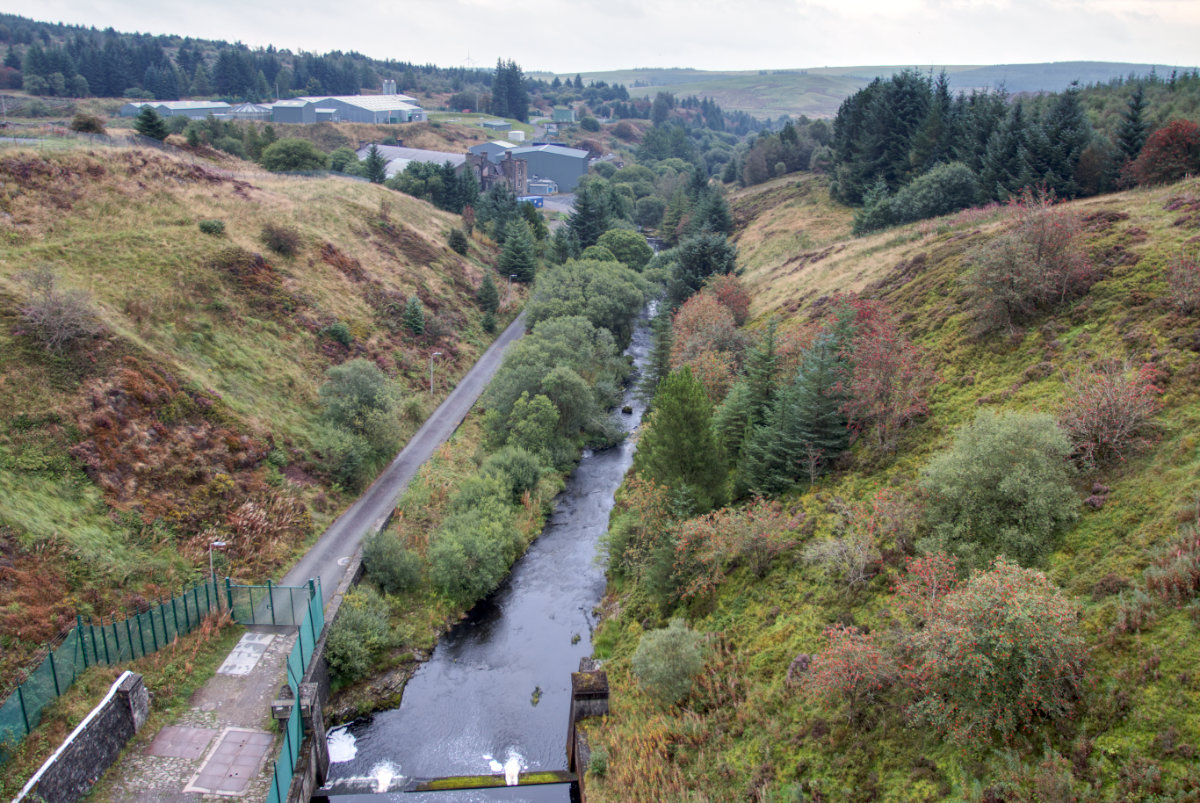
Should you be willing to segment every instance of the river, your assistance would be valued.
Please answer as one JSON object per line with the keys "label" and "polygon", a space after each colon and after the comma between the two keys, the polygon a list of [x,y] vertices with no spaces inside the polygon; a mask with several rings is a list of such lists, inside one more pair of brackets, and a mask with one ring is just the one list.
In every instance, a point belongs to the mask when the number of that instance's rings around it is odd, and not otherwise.
{"label": "river", "polygon": [[[605,590],[605,575],[596,558],[598,541],[606,530],[615,493],[632,462],[635,446],[627,439],[611,449],[585,453],[558,497],[541,535],[515,565],[508,579],[440,640],[431,657],[407,683],[400,706],[330,731],[330,779],[375,778],[384,788],[399,789],[404,779],[495,773],[519,766],[521,771],[566,769],[565,740],[570,701],[570,675],[591,651],[591,633],[597,622],[593,612]],[[337,798],[371,803],[386,797],[396,801],[454,803],[469,801],[570,801],[571,793],[565,785],[422,794],[359,795]],[[641,319],[627,351],[639,371],[648,358],[652,340],[647,318]],[[623,401],[633,413],[615,412],[627,432],[634,431],[645,408],[632,394],[632,384]]]}

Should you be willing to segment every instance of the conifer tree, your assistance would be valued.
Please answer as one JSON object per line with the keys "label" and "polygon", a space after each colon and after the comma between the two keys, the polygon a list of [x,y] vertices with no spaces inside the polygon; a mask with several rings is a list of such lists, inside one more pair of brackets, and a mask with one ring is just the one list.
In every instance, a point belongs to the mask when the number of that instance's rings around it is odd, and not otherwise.
{"label": "conifer tree", "polygon": [[686,366],[663,379],[654,398],[654,410],[641,437],[635,459],[636,472],[671,488],[680,507],[690,513],[703,513],[722,503],[724,499],[725,464],[721,450],[711,428],[712,409],[704,389]]}
{"label": "conifer tree", "polygon": [[404,325],[413,335],[418,336],[424,333],[426,324],[423,306],[417,296],[415,295],[409,297],[404,310],[402,319]]}
{"label": "conifer tree", "polygon": [[381,184],[387,179],[386,170],[387,162],[376,144],[372,143],[363,162],[364,174],[367,179],[372,183]]}
{"label": "conifer tree", "polygon": [[486,271],[481,284],[476,296],[477,302],[482,310],[486,313],[490,313],[494,314],[498,308],[499,297],[498,290],[490,272],[492,271]]}
{"label": "conifer tree", "polygon": [[1118,147],[1122,157],[1122,162],[1126,163],[1135,160],[1140,153],[1147,137],[1149,124],[1144,115],[1146,106],[1144,91],[1144,85],[1139,81],[1128,101],[1126,110],[1122,114],[1122,119],[1117,132]]}
{"label": "conifer tree", "polygon": [[652,336],[652,345],[650,354],[646,364],[642,371],[642,376],[637,391],[638,397],[646,404],[651,404],[660,383],[670,372],[670,357],[673,343],[672,316],[669,310],[664,306],[651,322]]}
{"label": "conifer tree", "polygon": [[568,224],[569,229],[577,238],[581,248],[587,248],[595,244],[608,227],[608,203],[601,182],[585,181],[577,188],[574,210],[569,219]]}
{"label": "conifer tree", "polygon": [[165,139],[168,134],[167,124],[152,106],[144,106],[136,117],[133,124],[136,131],[143,136],[161,141]]}
{"label": "conifer tree", "polygon": [[533,281],[536,269],[535,243],[527,225],[523,219],[515,219],[509,222],[504,240],[504,245],[499,260],[499,269],[504,276],[512,276],[516,281],[528,283]]}

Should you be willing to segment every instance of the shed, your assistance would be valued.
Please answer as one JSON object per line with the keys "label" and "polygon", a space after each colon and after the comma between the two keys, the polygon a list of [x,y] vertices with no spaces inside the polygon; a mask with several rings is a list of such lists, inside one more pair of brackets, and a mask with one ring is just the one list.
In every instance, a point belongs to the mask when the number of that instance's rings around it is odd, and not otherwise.
{"label": "shed", "polygon": [[192,119],[204,119],[211,114],[219,116],[228,114],[231,109],[230,104],[222,101],[154,101],[132,102],[123,105],[119,111],[120,116],[131,117],[140,113],[142,108],[150,106],[162,117],[182,116]]}
{"label": "shed", "polygon": [[511,125],[509,122],[502,120],[486,120],[481,123],[481,126],[488,130],[502,132],[506,132],[511,129]]}
{"label": "shed", "polygon": [[571,108],[563,108],[557,107],[553,109],[553,114],[552,118],[555,123],[560,123],[571,124],[577,122],[575,109]]}
{"label": "shed", "polygon": [[314,102],[322,109],[333,109],[338,122],[357,122],[383,124],[424,121],[427,117],[424,109],[414,103],[415,97],[399,94],[382,95],[320,96],[309,96],[298,99]]}

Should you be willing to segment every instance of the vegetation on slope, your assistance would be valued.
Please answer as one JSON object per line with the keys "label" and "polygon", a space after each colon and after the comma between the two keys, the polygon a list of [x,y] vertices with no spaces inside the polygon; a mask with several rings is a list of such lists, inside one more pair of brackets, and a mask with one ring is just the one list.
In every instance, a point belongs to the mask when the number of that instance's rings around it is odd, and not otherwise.
{"label": "vegetation on slope", "polygon": [[[494,258],[491,244],[476,238],[464,258],[445,245],[455,218],[381,187],[335,179],[282,178],[241,168],[237,178],[205,163],[144,149],[70,149],[55,151],[8,150],[1,154],[0,327],[0,627],[6,675],[34,648],[82,613],[99,615],[134,606],[207,570],[209,544],[220,539],[229,545],[215,557],[225,571],[257,581],[276,574],[329,521],[384,459],[353,448],[360,424],[339,418],[323,388],[332,367],[359,362],[390,388],[386,432],[397,443],[413,432],[435,401],[429,396],[430,360],[435,351],[438,396],[469,367],[488,342],[474,294]],[[32,308],[48,304],[54,321],[78,306],[91,327],[55,346]]]}
{"label": "vegetation on slope", "polygon": [[[604,756],[589,777],[588,796],[601,800],[1187,800],[1200,788],[1193,764],[1200,738],[1196,677],[1196,441],[1200,336],[1192,306],[1200,183],[1190,182],[1075,202],[1060,209],[1080,222],[1075,241],[1093,272],[1081,286],[997,329],[978,326],[978,301],[965,281],[1022,223],[1004,210],[970,211],[860,239],[838,238],[827,201],[810,199],[812,185],[777,182],[734,198],[745,283],[751,291],[752,338],[764,339],[768,317],[777,316],[779,339],[812,343],[813,329],[831,322],[834,294],[857,294],[862,304],[883,305],[938,379],[925,390],[925,413],[907,422],[891,447],[863,436],[822,475],[800,472],[779,502],[761,501],[691,519],[671,496],[645,478],[627,483],[612,523],[610,586],[606,620],[593,640],[613,685],[612,714],[589,731]],[[938,530],[937,521],[966,521],[934,505],[956,472],[933,469],[981,412],[1061,426],[1073,455],[1067,480],[1068,502],[1054,495],[1034,553],[972,540],[977,569],[950,561],[948,576],[928,562],[970,530]],[[1012,642],[1013,619],[996,618],[990,635],[1033,650],[1011,683],[991,675],[978,697],[956,700],[971,680],[950,681],[952,664],[928,664],[948,638],[1019,597],[1049,616]],[[638,669],[641,636],[680,616],[707,639],[702,666],[682,703],[654,693],[653,675]],[[1077,425],[1100,419],[1112,397],[1088,391],[1113,387],[1125,423],[1140,415],[1129,448],[1092,460],[1097,437]],[[762,232],[785,225],[806,234],[806,203],[818,213],[802,253],[777,248]],[[915,610],[906,604],[933,587],[944,602]],[[972,704],[996,691],[1000,706],[969,719]],[[1062,663],[1047,677],[1027,668],[1052,657]],[[1028,570],[987,557],[1009,548]],[[1064,448],[1048,434],[1047,454]],[[977,479],[1004,493],[1007,483]],[[654,552],[667,532],[671,549]],[[1012,535],[1034,532],[1018,523]]]}

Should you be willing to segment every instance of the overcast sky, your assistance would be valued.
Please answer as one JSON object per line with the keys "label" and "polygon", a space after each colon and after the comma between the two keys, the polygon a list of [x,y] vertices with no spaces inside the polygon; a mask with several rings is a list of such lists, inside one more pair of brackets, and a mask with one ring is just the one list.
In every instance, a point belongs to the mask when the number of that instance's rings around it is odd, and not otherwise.
{"label": "overcast sky", "polygon": [[673,0],[389,0],[367,0],[345,5],[315,0],[265,0],[170,2],[155,0],[45,0],[35,3],[0,0],[0,9],[37,19],[160,34],[182,34],[308,51],[353,50],[375,57],[449,66],[493,66],[498,57],[515,60],[526,70],[570,73],[637,67],[688,67],[719,70],[865,65],[980,64],[1083,60],[1189,65],[1200,63],[1200,0]]}

